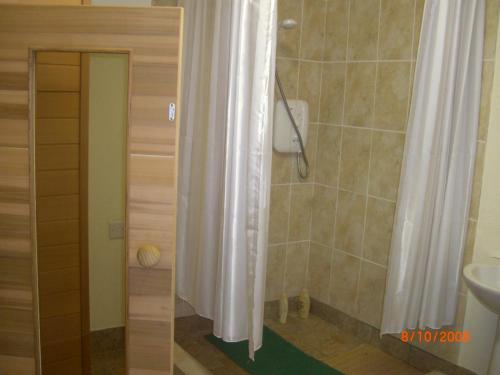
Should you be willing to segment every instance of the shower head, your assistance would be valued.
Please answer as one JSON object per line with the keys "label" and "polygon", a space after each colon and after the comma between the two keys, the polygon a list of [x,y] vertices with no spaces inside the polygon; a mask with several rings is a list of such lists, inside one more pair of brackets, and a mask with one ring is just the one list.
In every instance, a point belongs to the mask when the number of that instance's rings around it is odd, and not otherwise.
{"label": "shower head", "polygon": [[278,25],[280,29],[283,29],[288,30],[293,29],[297,26],[297,22],[293,19],[289,18],[291,19],[286,19],[280,22],[279,23]]}

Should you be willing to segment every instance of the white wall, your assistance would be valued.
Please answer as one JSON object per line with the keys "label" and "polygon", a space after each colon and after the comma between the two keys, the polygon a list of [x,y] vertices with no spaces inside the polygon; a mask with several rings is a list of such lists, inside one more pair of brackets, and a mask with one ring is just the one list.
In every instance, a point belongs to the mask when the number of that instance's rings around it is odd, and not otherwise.
{"label": "white wall", "polygon": [[89,266],[90,314],[91,331],[95,330],[123,326],[125,321],[125,247],[123,239],[109,239],[108,223],[115,221],[125,221],[125,190],[126,142],[128,91],[128,54],[101,54],[97,53],[90,56],[89,103]]}

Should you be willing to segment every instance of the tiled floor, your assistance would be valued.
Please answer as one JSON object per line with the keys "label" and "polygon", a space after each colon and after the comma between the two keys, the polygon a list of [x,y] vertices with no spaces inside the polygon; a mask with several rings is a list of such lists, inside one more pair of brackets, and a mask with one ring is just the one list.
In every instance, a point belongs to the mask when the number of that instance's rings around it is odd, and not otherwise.
{"label": "tiled floor", "polygon": [[[376,348],[363,343],[354,337],[340,330],[334,326],[313,315],[305,321],[292,314],[285,325],[280,324],[277,320],[267,318],[265,324],[284,338],[306,353],[349,375],[415,375],[423,373],[414,368]],[[176,319],[175,334],[175,340],[188,352],[215,375],[244,374],[246,373],[221,352],[204,339],[204,335],[211,333],[211,321],[195,316]]]}
{"label": "tiled floor", "polygon": [[123,327],[117,327],[119,328],[114,328],[97,331],[93,331],[90,336],[91,370],[91,375],[125,375],[125,331]]}
{"label": "tiled floor", "polygon": [[125,375],[125,352],[122,350],[116,350],[114,351],[107,351],[100,353],[93,353],[91,359],[91,375]]}

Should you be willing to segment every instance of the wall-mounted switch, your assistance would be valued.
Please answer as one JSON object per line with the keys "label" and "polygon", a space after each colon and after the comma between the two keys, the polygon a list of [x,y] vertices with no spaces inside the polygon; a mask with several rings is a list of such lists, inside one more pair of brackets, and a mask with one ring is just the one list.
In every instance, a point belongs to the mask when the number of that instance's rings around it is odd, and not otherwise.
{"label": "wall-mounted switch", "polygon": [[169,121],[173,121],[175,120],[175,116],[176,108],[175,103],[169,103],[168,114]]}
{"label": "wall-mounted switch", "polygon": [[124,237],[124,223],[121,221],[113,221],[115,222],[110,222],[108,226],[109,234],[109,239],[123,239]]}

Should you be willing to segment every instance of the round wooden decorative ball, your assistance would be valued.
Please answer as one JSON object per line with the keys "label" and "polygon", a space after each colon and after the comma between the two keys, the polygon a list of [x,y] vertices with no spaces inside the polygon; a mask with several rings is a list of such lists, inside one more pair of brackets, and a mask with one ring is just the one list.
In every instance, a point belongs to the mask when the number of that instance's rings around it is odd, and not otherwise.
{"label": "round wooden decorative ball", "polygon": [[161,254],[159,250],[156,246],[152,245],[142,245],[138,250],[137,255],[137,259],[139,263],[142,267],[149,268],[153,267],[158,264],[160,260]]}

